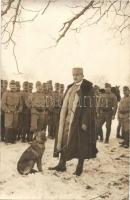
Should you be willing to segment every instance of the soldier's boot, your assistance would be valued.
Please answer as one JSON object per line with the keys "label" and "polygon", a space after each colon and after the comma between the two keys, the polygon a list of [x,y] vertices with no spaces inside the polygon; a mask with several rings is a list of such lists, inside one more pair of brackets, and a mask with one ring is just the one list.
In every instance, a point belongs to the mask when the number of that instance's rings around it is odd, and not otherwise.
{"label": "soldier's boot", "polygon": [[33,141],[33,131],[30,131],[27,136],[27,141],[29,142]]}
{"label": "soldier's boot", "polygon": [[117,138],[122,138],[120,134],[121,126],[120,122],[117,127],[116,139]]}
{"label": "soldier's boot", "polygon": [[109,143],[109,139],[111,130],[110,126],[108,129],[107,127],[106,136],[105,143]]}
{"label": "soldier's boot", "polygon": [[48,128],[48,136],[50,139],[51,132],[51,128],[49,123]]}
{"label": "soldier's boot", "polygon": [[54,136],[54,125],[51,125],[51,133],[49,138],[52,139],[56,138]]}
{"label": "soldier's boot", "polygon": [[19,142],[21,138],[21,133],[19,133],[17,139]]}
{"label": "soldier's boot", "polygon": [[66,171],[66,163],[65,159],[61,158],[63,157],[61,156],[60,160],[57,166],[53,167],[50,167],[47,169],[51,170],[55,170],[59,172],[63,172]]}
{"label": "soldier's boot", "polygon": [[9,128],[5,128],[5,143],[8,143],[9,142],[8,138],[9,134]]}
{"label": "soldier's boot", "polygon": [[16,140],[17,130],[12,128],[10,131],[10,141],[12,144],[16,143]]}
{"label": "soldier's boot", "polygon": [[5,143],[12,143],[12,128],[5,128]]}
{"label": "soldier's boot", "polygon": [[15,143],[16,141],[16,133],[14,129],[12,128],[6,128],[5,131],[5,143]]}
{"label": "soldier's boot", "polygon": [[22,134],[22,130],[20,129],[19,128],[17,135],[17,140],[18,142],[21,138]]}
{"label": "soldier's boot", "polygon": [[1,111],[1,133],[0,131],[1,135],[1,141],[4,141],[5,139],[5,125],[4,127],[5,119],[3,113]]}
{"label": "soldier's boot", "polygon": [[5,128],[3,127],[1,127],[1,141],[5,141]]}
{"label": "soldier's boot", "polygon": [[17,129],[16,134],[16,140],[18,140],[19,129]]}
{"label": "soldier's boot", "polygon": [[130,135],[129,131],[126,131],[124,139],[125,144],[124,147],[127,148],[129,147],[129,133]]}
{"label": "soldier's boot", "polygon": [[124,139],[125,132],[123,128],[122,129],[121,134],[121,138]]}
{"label": "soldier's boot", "polygon": [[23,130],[22,133],[21,138],[23,143],[27,142],[26,141],[26,130]]}
{"label": "soldier's boot", "polygon": [[100,142],[103,142],[103,138],[104,140],[103,135],[103,131],[101,127],[100,131],[99,135],[100,133]]}
{"label": "soldier's boot", "polygon": [[22,137],[22,141],[21,139],[22,143],[23,143],[27,142],[26,141],[25,137]]}
{"label": "soldier's boot", "polygon": [[84,159],[79,159],[78,162],[76,169],[76,170],[73,174],[77,176],[80,176],[82,174],[83,170]]}

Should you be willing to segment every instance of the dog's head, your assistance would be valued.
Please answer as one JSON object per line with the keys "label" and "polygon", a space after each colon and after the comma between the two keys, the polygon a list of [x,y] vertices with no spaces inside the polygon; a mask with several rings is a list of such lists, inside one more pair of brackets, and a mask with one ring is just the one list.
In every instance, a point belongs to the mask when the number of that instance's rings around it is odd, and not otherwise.
{"label": "dog's head", "polygon": [[37,132],[35,139],[38,143],[43,143],[44,144],[47,139],[46,136],[46,132],[44,131],[41,131]]}

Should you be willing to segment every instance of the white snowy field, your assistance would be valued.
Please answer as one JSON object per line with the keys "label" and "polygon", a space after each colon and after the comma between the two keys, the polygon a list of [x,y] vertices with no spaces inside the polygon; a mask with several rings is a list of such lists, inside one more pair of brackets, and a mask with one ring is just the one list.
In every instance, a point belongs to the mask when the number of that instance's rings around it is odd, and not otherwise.
{"label": "white snowy field", "polygon": [[89,200],[93,199],[100,200],[104,199],[107,200],[128,200],[128,181],[129,177],[128,174],[129,150],[119,147],[119,139],[115,139],[113,134],[110,140],[110,144],[98,143],[97,145],[99,152],[96,159],[92,159],[88,161],[85,161],[84,170],[83,174],[79,177],[74,176],[73,173],[77,164],[77,160],[73,160],[67,163],[67,171],[63,173],[48,170],[48,167],[57,165],[58,159],[53,158],[53,152],[54,140],[47,139],[46,148],[43,158],[43,174],[41,173],[31,174],[27,176],[21,176],[17,171],[17,162],[20,157],[22,153],[29,145],[24,143],[19,142],[15,144],[7,145],[3,143],[0,143],[1,158],[0,159],[0,199],[13,199],[22,200],[26,199],[47,200]]}

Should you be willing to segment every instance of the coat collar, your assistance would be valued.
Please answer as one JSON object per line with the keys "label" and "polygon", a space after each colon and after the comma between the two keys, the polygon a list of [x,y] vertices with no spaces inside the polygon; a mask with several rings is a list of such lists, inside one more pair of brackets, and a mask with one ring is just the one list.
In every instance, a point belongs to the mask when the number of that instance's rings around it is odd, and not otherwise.
{"label": "coat collar", "polygon": [[[84,78],[81,84],[80,89],[78,92],[79,96],[81,93],[85,94],[89,92],[92,88],[92,86],[93,84],[89,81],[85,79]],[[68,92],[68,89],[72,87],[74,84],[73,82],[72,84],[68,85],[67,90]]]}

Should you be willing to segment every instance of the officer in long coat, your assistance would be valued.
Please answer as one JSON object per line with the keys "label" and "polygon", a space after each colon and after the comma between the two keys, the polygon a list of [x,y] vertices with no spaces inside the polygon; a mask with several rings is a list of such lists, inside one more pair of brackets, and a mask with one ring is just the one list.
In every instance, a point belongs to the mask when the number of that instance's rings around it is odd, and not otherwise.
{"label": "officer in long coat", "polygon": [[80,176],[83,170],[84,159],[86,159],[95,158],[97,153],[96,144],[95,120],[95,103],[93,95],[94,95],[92,83],[82,78],[84,77],[82,68],[74,68],[73,71],[73,75],[74,83],[68,86],[67,90],[64,97],[63,103],[60,114],[60,118],[58,134],[55,142],[54,157],[59,156],[59,152],[60,154],[60,160],[57,166],[55,167],[50,167],[49,170],[53,170],[60,171],[62,172],[66,170],[66,161],[68,161],[74,158],[78,158],[78,162],[75,173],[73,174]]}
{"label": "officer in long coat", "polygon": [[2,98],[2,108],[5,113],[5,142],[8,143],[14,143],[16,141],[16,137],[18,122],[18,113],[21,112],[22,112],[22,104],[21,99],[17,92],[16,91],[16,85],[15,81],[11,81],[9,85],[10,87],[10,91],[6,91],[3,95]]}

